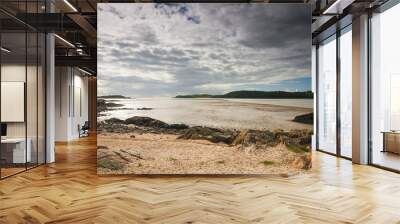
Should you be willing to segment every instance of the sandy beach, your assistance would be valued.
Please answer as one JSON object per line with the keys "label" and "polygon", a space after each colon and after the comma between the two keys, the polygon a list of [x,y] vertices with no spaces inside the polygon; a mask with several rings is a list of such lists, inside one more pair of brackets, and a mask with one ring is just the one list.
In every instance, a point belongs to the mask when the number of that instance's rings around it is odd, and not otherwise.
{"label": "sandy beach", "polygon": [[[100,166],[97,171],[102,174],[293,174],[304,171],[299,161],[296,165],[296,159],[299,155],[286,149],[283,144],[261,150],[242,149],[241,146],[229,146],[225,144],[217,144],[202,140],[186,140],[178,139],[173,135],[146,134],[136,135],[133,139],[132,134],[100,134],[98,137],[98,144],[100,147],[98,151],[98,161],[100,161]],[[111,169],[101,166],[102,161],[112,152],[122,156],[114,156],[113,160],[117,163],[123,164],[121,169]]]}
{"label": "sandy beach", "polygon": [[[308,131],[283,132],[222,130],[203,127],[193,127],[180,130],[169,129],[169,126],[159,128],[165,123],[149,118],[152,126],[142,123],[146,127],[129,124],[102,124],[106,127],[97,135],[98,153],[98,174],[110,174],[274,174],[289,175],[303,172],[311,166],[311,156],[309,152],[291,148],[285,143],[292,142],[292,136],[299,142],[306,141],[303,145],[308,143],[310,136]],[[141,117],[137,121],[143,122]],[[308,133],[306,137],[303,137],[304,133]],[[110,127],[113,131],[107,131]]]}

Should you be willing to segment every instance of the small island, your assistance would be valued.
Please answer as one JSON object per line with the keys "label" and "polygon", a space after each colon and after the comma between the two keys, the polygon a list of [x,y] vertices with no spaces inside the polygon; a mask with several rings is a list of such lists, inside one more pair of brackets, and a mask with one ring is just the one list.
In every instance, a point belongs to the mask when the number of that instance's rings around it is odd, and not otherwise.
{"label": "small island", "polygon": [[224,94],[220,95],[202,94],[182,95],[178,95],[174,98],[235,98],[258,99],[312,99],[313,95],[312,91],[295,92],[277,91],[254,91],[243,90],[239,91],[234,91]]}

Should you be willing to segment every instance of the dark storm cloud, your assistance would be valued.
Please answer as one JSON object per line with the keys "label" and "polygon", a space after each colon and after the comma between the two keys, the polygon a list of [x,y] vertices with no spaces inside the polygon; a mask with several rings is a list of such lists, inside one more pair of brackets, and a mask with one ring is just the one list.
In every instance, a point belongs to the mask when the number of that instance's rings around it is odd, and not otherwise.
{"label": "dark storm cloud", "polygon": [[169,96],[188,93],[219,93],[246,88],[260,88],[271,89],[267,86],[281,86],[288,83],[287,87],[293,90],[295,83],[286,81],[306,78],[310,77],[311,50],[310,45],[310,15],[308,5],[276,4],[99,4],[99,33],[98,54],[99,90],[101,94],[122,94],[134,96]]}
{"label": "dark storm cloud", "polygon": [[245,25],[242,26],[247,34],[240,42],[247,46],[255,48],[282,48],[291,47],[295,48],[300,47],[309,47],[309,44],[311,32],[309,25],[311,22],[311,18],[306,18],[304,12],[307,8],[307,6],[289,5],[277,9],[276,13],[266,13],[265,7],[259,7],[253,6],[255,9],[248,13],[252,14],[248,20],[244,20]]}

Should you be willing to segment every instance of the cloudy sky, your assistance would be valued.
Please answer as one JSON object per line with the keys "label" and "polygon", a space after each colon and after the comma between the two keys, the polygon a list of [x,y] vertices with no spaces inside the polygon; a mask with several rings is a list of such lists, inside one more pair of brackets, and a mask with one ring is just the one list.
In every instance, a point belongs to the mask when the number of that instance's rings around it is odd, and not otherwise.
{"label": "cloudy sky", "polygon": [[308,5],[292,4],[247,4],[243,3],[233,4],[194,4],[110,3],[98,4],[98,86],[99,95],[119,94],[136,97],[174,96],[180,94],[194,94],[199,93],[220,94],[236,90],[264,90],[302,91],[311,89],[311,14]]}

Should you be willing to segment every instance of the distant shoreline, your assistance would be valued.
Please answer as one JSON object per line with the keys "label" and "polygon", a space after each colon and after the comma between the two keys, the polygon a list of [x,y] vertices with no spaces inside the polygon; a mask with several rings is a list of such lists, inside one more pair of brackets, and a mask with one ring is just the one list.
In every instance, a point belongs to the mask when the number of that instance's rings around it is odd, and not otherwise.
{"label": "distant shoreline", "polygon": [[223,98],[230,99],[234,98],[239,99],[313,99],[313,93],[310,91],[297,92],[275,91],[248,91],[245,90],[241,91],[235,91],[220,95],[204,94],[200,94],[178,95],[174,97],[176,98]]}
{"label": "distant shoreline", "polygon": [[96,98],[101,99],[131,99],[131,97],[129,97],[121,95],[106,95],[102,96],[99,96]]}

